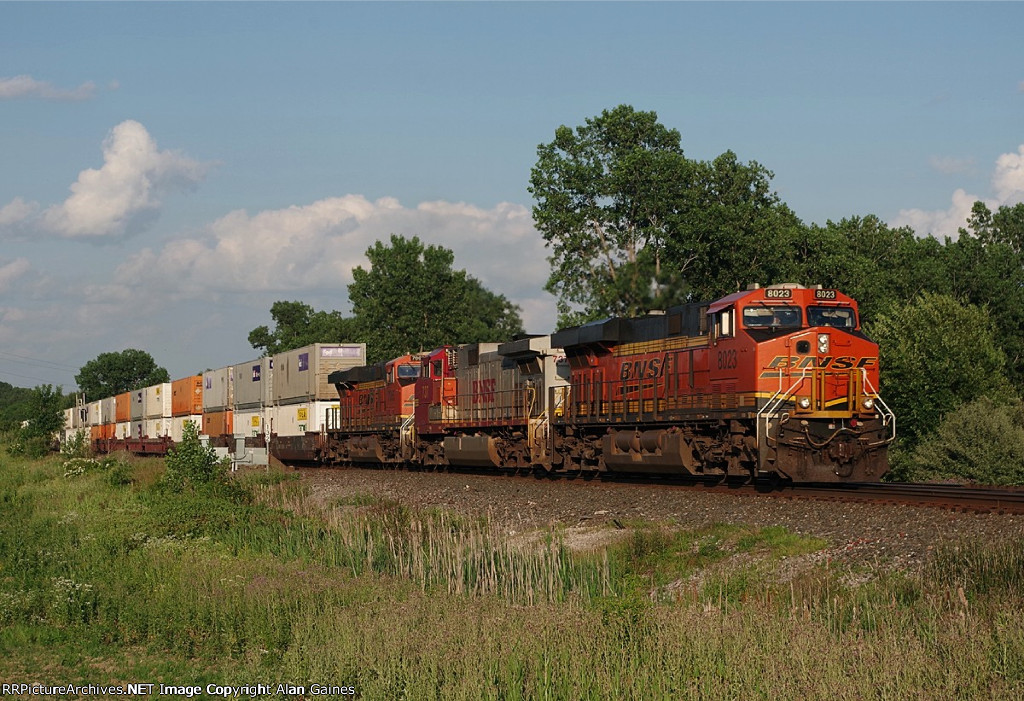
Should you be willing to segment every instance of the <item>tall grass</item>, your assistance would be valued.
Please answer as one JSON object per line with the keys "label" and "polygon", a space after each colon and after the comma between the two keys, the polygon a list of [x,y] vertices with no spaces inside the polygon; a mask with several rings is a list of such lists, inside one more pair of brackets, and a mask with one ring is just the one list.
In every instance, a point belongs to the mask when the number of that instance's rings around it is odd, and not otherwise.
{"label": "tall grass", "polygon": [[326,505],[312,498],[301,483],[280,474],[243,479],[245,489],[199,489],[176,495],[160,487],[160,461],[118,461],[69,470],[58,460],[35,462],[0,458],[0,675],[6,680],[34,674],[37,681],[138,681],[247,683],[255,679],[355,685],[362,698],[841,698],[1006,698],[1024,692],[1024,627],[1020,621],[1022,546],[941,550],[922,575],[865,573],[867,583],[851,587],[849,573],[814,564],[781,577],[778,562],[797,560],[825,544],[781,530],[722,523],[687,532],[662,524],[631,524],[630,534],[591,551],[575,552],[557,528],[509,537],[490,520],[407,506],[365,495]]}

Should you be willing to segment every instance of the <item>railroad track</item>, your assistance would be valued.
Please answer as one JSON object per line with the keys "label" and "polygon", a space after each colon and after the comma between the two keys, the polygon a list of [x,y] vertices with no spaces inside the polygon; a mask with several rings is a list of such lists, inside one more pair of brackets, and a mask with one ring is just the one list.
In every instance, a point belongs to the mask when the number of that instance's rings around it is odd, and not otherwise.
{"label": "railroad track", "polygon": [[[673,480],[664,483],[672,486],[696,488],[707,492],[808,500],[897,505],[937,508],[964,513],[1024,514],[1024,488],[979,487],[945,484],[891,483],[792,484],[774,482],[741,484],[705,483],[689,483]],[[636,480],[618,478],[616,482],[636,482]],[[646,479],[637,483],[650,484]]]}
{"label": "railroad track", "polygon": [[968,513],[1024,514],[1024,490],[1011,488],[975,487],[956,485],[936,484],[869,483],[865,484],[811,485],[785,488],[771,493],[781,496],[794,496],[811,499],[930,507]]}

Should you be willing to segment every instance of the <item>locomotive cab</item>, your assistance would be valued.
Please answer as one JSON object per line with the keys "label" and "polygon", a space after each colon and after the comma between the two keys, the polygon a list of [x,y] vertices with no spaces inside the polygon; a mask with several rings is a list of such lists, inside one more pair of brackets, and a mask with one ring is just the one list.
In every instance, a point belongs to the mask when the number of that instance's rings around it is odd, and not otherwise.
{"label": "locomotive cab", "polygon": [[856,302],[836,290],[804,287],[789,284],[751,290],[737,303],[740,332],[753,342],[756,359],[753,365],[757,390],[757,435],[762,471],[778,472],[797,481],[875,481],[887,470],[886,449],[895,437],[895,419],[878,394],[878,346],[861,332]]}

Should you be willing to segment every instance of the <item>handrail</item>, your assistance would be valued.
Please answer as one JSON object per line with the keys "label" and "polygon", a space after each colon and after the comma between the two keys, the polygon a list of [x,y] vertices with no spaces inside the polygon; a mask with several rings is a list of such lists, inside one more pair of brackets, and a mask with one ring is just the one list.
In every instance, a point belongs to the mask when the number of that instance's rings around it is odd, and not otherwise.
{"label": "handrail", "polygon": [[883,426],[890,425],[892,433],[890,441],[895,440],[896,434],[896,418],[895,414],[881,397],[878,391],[871,383],[867,373],[866,368],[859,368],[863,376],[864,382],[868,388],[874,399],[883,408],[882,416]]}

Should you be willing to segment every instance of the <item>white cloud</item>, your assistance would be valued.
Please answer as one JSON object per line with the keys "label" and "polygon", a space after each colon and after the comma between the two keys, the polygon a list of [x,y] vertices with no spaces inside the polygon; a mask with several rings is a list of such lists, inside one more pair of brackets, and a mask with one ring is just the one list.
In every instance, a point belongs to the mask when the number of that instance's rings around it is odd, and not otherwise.
{"label": "white cloud", "polygon": [[101,168],[83,170],[70,188],[71,194],[63,203],[49,207],[36,216],[39,204],[23,202],[19,197],[0,210],[0,227],[21,223],[21,229],[70,238],[82,238],[94,240],[114,239],[139,232],[158,216],[162,196],[173,191],[190,188],[203,179],[210,165],[190,158],[178,152],[158,149],[155,141],[142,124],[130,119],[114,127],[103,143],[103,164]]}
{"label": "white cloud", "polygon": [[231,212],[208,226],[205,237],[177,239],[158,251],[147,248],[125,261],[114,274],[112,284],[87,288],[86,295],[91,302],[120,304],[137,292],[166,300],[199,299],[222,293],[269,293],[300,296],[313,290],[337,290],[337,309],[347,309],[345,286],[352,281],[352,268],[368,264],[363,252],[378,240],[387,240],[392,233],[408,237],[417,236],[426,244],[440,244],[455,251],[455,268],[464,268],[488,288],[523,306],[524,320],[531,331],[549,331],[554,325],[554,300],[542,290],[548,271],[543,241],[533,227],[528,208],[504,202],[488,210],[464,203],[429,202],[407,209],[392,197],[371,201],[360,195],[348,195],[251,215],[244,211]]}
{"label": "white cloud", "polygon": [[930,167],[940,173],[947,175],[970,173],[974,170],[975,166],[974,160],[970,158],[964,159],[959,159],[952,157],[948,157],[932,156],[929,160]]}
{"label": "white cloud", "polygon": [[72,89],[65,89],[57,88],[48,82],[36,80],[28,75],[19,75],[19,76],[0,78],[0,100],[7,100],[27,98],[37,98],[54,100],[77,101],[90,99],[95,93],[96,87],[94,83],[90,81]]}
{"label": "white cloud", "polygon": [[17,196],[13,201],[0,209],[0,227],[11,227],[20,224],[36,214],[39,208],[38,204],[33,202],[27,202]]}
{"label": "white cloud", "polygon": [[992,177],[992,185],[1001,204],[1013,205],[1024,201],[1024,145],[1021,145],[1016,153],[1009,153],[1001,155],[996,161],[996,169]]}
{"label": "white cloud", "polygon": [[942,210],[905,209],[900,211],[897,217],[889,222],[892,226],[910,226],[920,236],[932,235],[941,240],[947,236],[954,239],[958,236],[959,228],[966,226],[974,202],[981,200],[992,210],[1004,205],[1013,205],[1024,201],[1024,145],[1020,145],[1017,152],[1004,154],[998,157],[991,179],[992,187],[996,197],[987,198],[966,192],[962,187],[954,191],[949,208]]}
{"label": "white cloud", "polygon": [[24,258],[18,258],[6,264],[0,258],[0,292],[6,292],[14,281],[18,279],[28,272],[31,266],[28,260]]}

